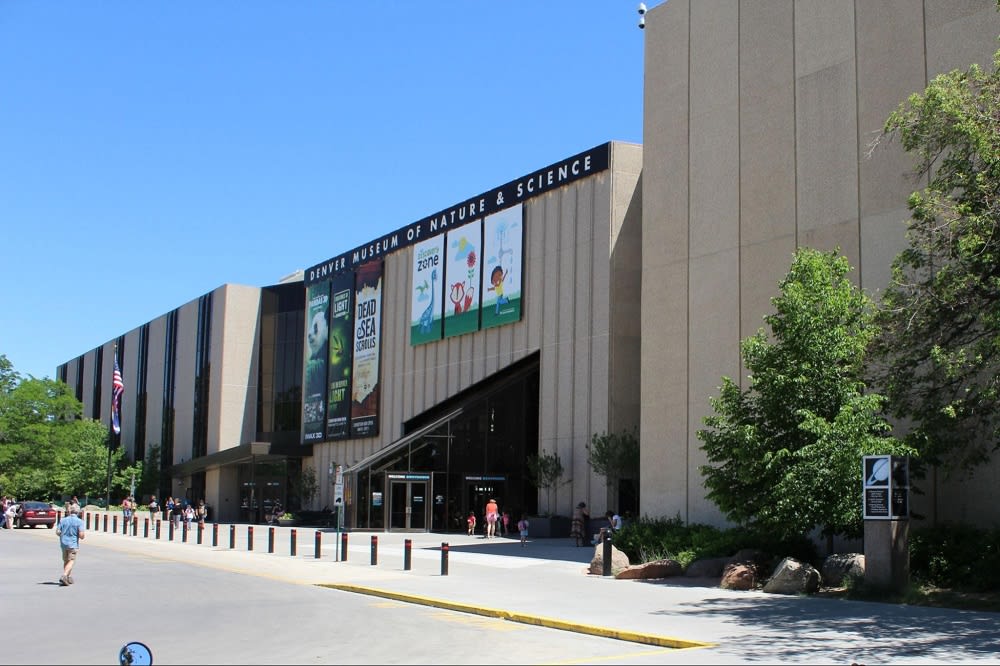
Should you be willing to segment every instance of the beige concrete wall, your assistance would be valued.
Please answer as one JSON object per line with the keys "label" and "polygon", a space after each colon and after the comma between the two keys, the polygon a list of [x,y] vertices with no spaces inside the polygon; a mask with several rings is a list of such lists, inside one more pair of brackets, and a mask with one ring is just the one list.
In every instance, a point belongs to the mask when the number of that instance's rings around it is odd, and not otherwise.
{"label": "beige concrete wall", "polygon": [[[611,169],[525,202],[524,311],[521,322],[413,347],[409,342],[412,247],[385,257],[381,358],[382,372],[380,431],[378,437],[313,445],[313,461],[322,480],[330,460],[350,465],[400,438],[402,423],[534,352],[541,351],[539,449],[559,453],[566,471],[564,481],[573,480],[559,489],[555,510],[568,515],[573,502],[582,500],[598,509],[606,505],[604,481],[594,478],[586,461],[586,446],[592,434],[610,428],[612,359],[609,314],[617,308],[622,314],[639,313],[638,275],[621,274],[620,292],[612,293],[610,264],[614,250],[621,248],[621,261],[639,259],[638,202],[632,202],[630,193],[636,191],[641,161],[640,146],[614,145]],[[637,379],[639,358],[636,326],[623,321],[614,332],[619,338],[614,362],[622,379]],[[622,419],[637,418],[634,394],[621,401]],[[329,503],[330,485],[322,482],[317,504]],[[621,175],[614,166],[621,161]]]}
{"label": "beige concrete wall", "polygon": [[211,341],[211,383],[209,435],[207,455],[253,441],[255,436],[258,371],[258,345],[261,292],[260,288],[231,284],[215,289]]}
{"label": "beige concrete wall", "polygon": [[[192,460],[192,441],[194,417],[194,398],[196,353],[197,349],[198,298],[178,307],[177,324],[177,339],[175,365],[174,404],[174,443],[172,465]],[[185,478],[183,487],[177,488],[176,480],[174,491],[183,494],[188,484]]]}
{"label": "beige concrete wall", "polygon": [[[869,147],[890,112],[909,94],[923,89],[931,75],[974,62],[990,64],[1000,26],[1000,16],[991,0],[891,0],[861,3],[850,0],[670,0],[651,9],[646,16],[643,197],[641,513],[721,524],[725,522],[713,504],[706,501],[698,467],[703,461],[696,433],[711,410],[707,397],[716,395],[723,375],[747,385],[738,350],[740,340],[758,330],[798,245],[830,250],[839,247],[855,268],[854,280],[875,295],[888,281],[891,260],[902,247],[907,195],[921,184],[908,175],[914,163],[896,144]],[[950,510],[978,499],[983,483],[958,486],[938,484],[940,496],[929,503],[939,514],[947,496]],[[979,476],[996,483],[993,467]]]}

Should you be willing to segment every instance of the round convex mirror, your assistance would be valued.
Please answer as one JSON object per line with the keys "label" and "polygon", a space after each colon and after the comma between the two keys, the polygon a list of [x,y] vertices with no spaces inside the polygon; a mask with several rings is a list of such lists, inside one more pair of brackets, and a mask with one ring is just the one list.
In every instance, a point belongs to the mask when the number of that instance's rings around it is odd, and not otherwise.
{"label": "round convex mirror", "polygon": [[153,664],[152,653],[148,646],[140,642],[130,642],[123,646],[120,651],[119,657],[121,666],[146,666]]}

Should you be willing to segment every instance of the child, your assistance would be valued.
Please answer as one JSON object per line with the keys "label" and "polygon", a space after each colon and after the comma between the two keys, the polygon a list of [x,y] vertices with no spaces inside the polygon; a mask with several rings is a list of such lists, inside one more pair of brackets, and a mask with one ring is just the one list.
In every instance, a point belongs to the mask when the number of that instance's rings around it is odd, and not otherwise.
{"label": "child", "polygon": [[509,533],[509,527],[510,517],[509,512],[505,510],[502,514],[501,519],[501,525],[502,535],[505,536]]}
{"label": "child", "polygon": [[475,532],[476,524],[476,516],[471,510],[467,519],[467,532],[469,536],[473,536]]}
{"label": "child", "polygon": [[525,514],[523,514],[517,525],[520,535],[520,541],[523,548],[526,544],[526,540],[528,535],[529,522]]}

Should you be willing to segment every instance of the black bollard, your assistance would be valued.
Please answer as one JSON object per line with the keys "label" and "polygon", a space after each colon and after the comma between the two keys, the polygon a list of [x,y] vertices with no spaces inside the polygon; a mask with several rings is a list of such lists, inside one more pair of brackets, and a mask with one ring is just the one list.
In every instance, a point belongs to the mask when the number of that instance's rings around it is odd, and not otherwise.
{"label": "black bollard", "polygon": [[444,576],[448,575],[448,566],[449,544],[446,542],[442,542],[441,549],[441,575]]}
{"label": "black bollard", "polygon": [[411,563],[412,539],[404,539],[404,570],[411,570]]}
{"label": "black bollard", "polygon": [[230,549],[235,549],[235,525],[230,525],[230,534],[229,545]]}
{"label": "black bollard", "polygon": [[187,544],[188,537],[189,525],[187,521],[185,520],[182,527],[182,542]]}
{"label": "black bollard", "polygon": [[108,531],[108,514],[105,513],[103,516],[103,531],[106,532]]}
{"label": "black bollard", "polygon": [[149,536],[149,519],[147,518],[145,519],[144,520],[144,538],[148,538]]}
{"label": "black bollard", "polygon": [[248,552],[253,550],[253,525],[248,526],[247,539],[247,548]]}
{"label": "black bollard", "polygon": [[371,535],[371,551],[370,564],[373,566],[377,565],[378,557],[378,539],[377,535]]}
{"label": "black bollard", "polygon": [[169,540],[172,541],[174,540],[174,535],[175,527],[174,522],[175,521],[171,520],[169,521],[168,536]]}
{"label": "black bollard", "polygon": [[315,530],[315,546],[314,555],[315,559],[321,559],[321,542],[322,534],[319,530]]}
{"label": "black bollard", "polygon": [[275,528],[273,527],[269,527],[268,542],[268,553],[274,553],[274,548]]}
{"label": "black bollard", "polygon": [[112,533],[116,533],[117,531],[117,515],[112,517]]}
{"label": "black bollard", "polygon": [[218,523],[214,523],[212,527],[213,527],[213,535],[212,546],[217,548],[218,544]]}
{"label": "black bollard", "polygon": [[133,536],[137,536],[138,532],[138,518],[137,516],[133,516]]}
{"label": "black bollard", "polygon": [[297,532],[295,528],[290,529],[290,556],[296,556],[296,552],[297,550],[296,546],[297,538]]}
{"label": "black bollard", "polygon": [[612,548],[611,550],[612,543],[610,530],[603,530],[603,542],[602,561],[603,567],[602,574],[605,576],[612,576]]}
{"label": "black bollard", "polygon": [[91,528],[91,515],[89,512],[85,514],[86,523],[86,527],[85,525],[86,530],[90,530]]}
{"label": "black bollard", "polygon": [[203,537],[204,525],[201,523],[199,523],[197,529],[197,545],[201,545],[203,541]]}
{"label": "black bollard", "polygon": [[348,541],[348,533],[344,531],[341,535],[341,561],[347,561]]}
{"label": "black bollard", "polygon": [[157,519],[155,526],[155,537],[158,541],[161,537],[161,525],[162,521],[158,520]]}

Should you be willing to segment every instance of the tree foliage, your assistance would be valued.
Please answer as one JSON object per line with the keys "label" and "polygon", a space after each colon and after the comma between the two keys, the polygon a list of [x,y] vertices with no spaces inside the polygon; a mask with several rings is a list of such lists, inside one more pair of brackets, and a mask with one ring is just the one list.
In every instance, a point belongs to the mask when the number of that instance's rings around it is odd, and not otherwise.
{"label": "tree foliage", "polygon": [[[108,426],[82,416],[82,406],[65,383],[48,379],[21,378],[5,355],[0,355],[0,492],[22,499],[54,499],[61,495],[103,495],[107,494]],[[142,465],[128,466],[122,449],[112,453],[113,489],[128,489],[133,471],[140,477]]]}
{"label": "tree foliage", "polygon": [[564,469],[558,452],[550,453],[542,450],[539,454],[528,456],[526,462],[528,478],[537,488],[545,490],[547,500],[546,515],[551,515],[553,508],[553,494],[564,473]]}
{"label": "tree foliage", "polygon": [[715,414],[704,419],[706,428],[697,433],[710,464],[701,467],[709,498],[734,522],[784,535],[805,534],[819,526],[825,535],[843,534],[855,536],[861,533],[862,455],[881,453],[908,455],[909,449],[887,435],[890,427],[880,413],[885,398],[867,392],[861,379],[867,347],[877,333],[872,301],[848,280],[849,262],[837,251],[826,253],[804,248],[795,253],[791,269],[780,285],[781,294],[771,300],[775,312],[763,318],[771,330],[771,339],[762,329],[741,343],[742,356],[749,373],[749,387],[744,391],[729,377],[723,377],[719,396],[710,400]]}
{"label": "tree foliage", "polygon": [[604,476],[612,497],[617,499],[619,482],[624,479],[637,479],[639,475],[640,454],[639,439],[637,429],[633,428],[619,433],[594,433],[587,447],[588,463],[597,474]]}
{"label": "tree foliage", "polygon": [[918,157],[917,175],[928,178],[926,187],[912,194],[907,202],[911,215],[907,229],[908,248],[894,260],[892,280],[883,297],[879,320],[883,333],[874,349],[881,365],[876,380],[889,399],[892,414],[913,424],[907,441],[920,450],[925,462],[943,465],[945,469],[969,470],[989,460],[1000,444],[1000,228],[1000,50],[989,72],[977,66],[936,76],[923,92],[912,95],[888,118],[881,136],[900,139],[904,149]]}

